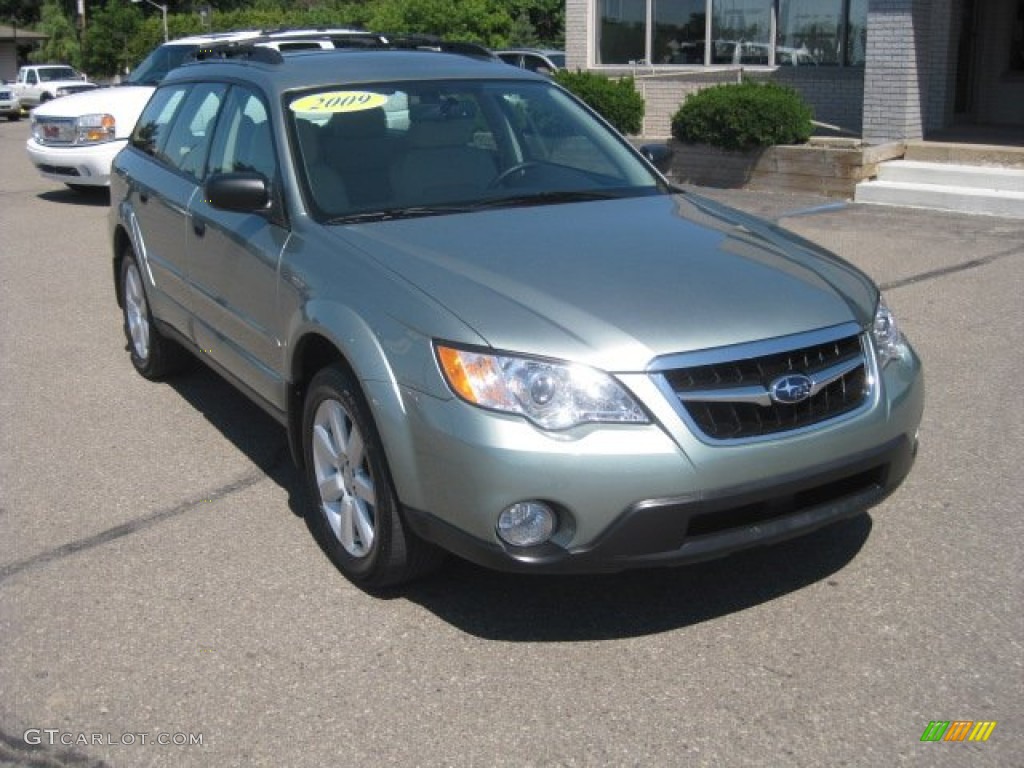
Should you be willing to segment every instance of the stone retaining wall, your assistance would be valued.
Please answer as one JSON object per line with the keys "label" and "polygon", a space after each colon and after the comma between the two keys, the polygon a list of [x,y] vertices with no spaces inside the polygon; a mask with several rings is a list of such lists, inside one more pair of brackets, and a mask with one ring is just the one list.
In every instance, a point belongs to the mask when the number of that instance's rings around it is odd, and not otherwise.
{"label": "stone retaining wall", "polygon": [[746,152],[724,150],[700,144],[685,144],[671,139],[669,145],[673,151],[673,160],[668,175],[675,182],[722,188],[741,188],[806,192],[841,198],[852,198],[857,182],[876,176],[879,162],[904,156],[905,146],[899,142],[861,147],[854,142],[827,140],[801,146],[778,146]]}

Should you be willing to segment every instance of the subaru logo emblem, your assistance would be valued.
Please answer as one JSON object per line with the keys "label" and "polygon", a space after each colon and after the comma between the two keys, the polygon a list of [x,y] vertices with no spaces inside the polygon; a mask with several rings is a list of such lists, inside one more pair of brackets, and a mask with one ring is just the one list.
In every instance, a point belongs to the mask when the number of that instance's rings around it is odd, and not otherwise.
{"label": "subaru logo emblem", "polygon": [[803,401],[810,397],[813,384],[810,378],[803,374],[788,374],[773,381],[769,388],[769,393],[772,400],[777,403],[787,405],[792,405]]}

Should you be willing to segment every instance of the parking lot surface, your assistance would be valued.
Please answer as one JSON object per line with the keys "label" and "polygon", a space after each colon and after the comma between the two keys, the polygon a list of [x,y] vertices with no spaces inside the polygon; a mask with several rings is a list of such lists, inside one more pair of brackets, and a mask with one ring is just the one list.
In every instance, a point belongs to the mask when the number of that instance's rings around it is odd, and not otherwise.
{"label": "parking lot surface", "polygon": [[[831,205],[824,199],[707,189],[707,195],[765,215],[854,262],[878,280],[924,361],[928,392],[918,463],[901,490],[868,514],[785,544],[691,567],[596,577],[530,577],[496,574],[456,560],[433,578],[384,598],[365,594],[341,577],[317,547],[302,518],[301,476],[290,466],[282,430],[202,366],[165,384],[147,383],[130,367],[113,292],[103,196],[81,196],[38,179],[24,154],[27,122],[0,124],[0,725],[0,766],[320,766],[330,764],[416,766],[1022,766],[1024,750],[1024,410],[1020,404],[1024,365],[1024,223],[895,209]],[[986,742],[922,742],[934,721],[996,722]]]}

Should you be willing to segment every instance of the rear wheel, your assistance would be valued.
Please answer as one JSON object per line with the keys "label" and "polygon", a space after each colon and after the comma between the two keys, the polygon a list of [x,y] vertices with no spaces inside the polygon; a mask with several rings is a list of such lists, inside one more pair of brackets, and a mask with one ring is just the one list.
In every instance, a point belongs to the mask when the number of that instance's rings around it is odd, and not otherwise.
{"label": "rear wheel", "polygon": [[163,378],[181,368],[187,360],[187,354],[180,346],[161,335],[154,323],[147,299],[142,275],[134,255],[129,248],[122,260],[120,274],[120,286],[123,306],[124,328],[132,363],[136,370],[147,379],[156,380]]}
{"label": "rear wheel", "polygon": [[342,573],[356,584],[369,589],[392,586],[409,581],[436,568],[444,557],[439,549],[421,540],[404,524],[379,435],[361,393],[352,376],[338,367],[329,367],[318,373],[311,382],[306,396],[303,417],[303,437],[306,481],[311,503],[309,510],[310,522],[326,552]]}

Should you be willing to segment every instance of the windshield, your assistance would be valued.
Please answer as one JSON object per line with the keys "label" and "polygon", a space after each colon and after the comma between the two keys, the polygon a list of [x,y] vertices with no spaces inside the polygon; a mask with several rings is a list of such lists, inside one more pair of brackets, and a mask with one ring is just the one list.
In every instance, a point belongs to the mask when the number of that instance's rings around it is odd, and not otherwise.
{"label": "windshield", "polygon": [[657,194],[665,191],[664,182],[650,171],[623,139],[594,118],[572,98],[553,84],[512,80],[507,82],[456,81],[338,87],[288,95],[286,103],[292,124],[292,137],[311,212],[320,221],[364,220],[447,213],[479,209]]}
{"label": "windshield", "polygon": [[80,76],[78,72],[70,67],[48,67],[37,69],[40,81],[49,82],[67,80],[79,80]]}
{"label": "windshield", "polygon": [[184,45],[166,44],[160,46],[150,53],[130,74],[124,82],[131,85],[157,85],[163,80],[167,73],[181,64],[187,55],[196,49],[198,45]]}

